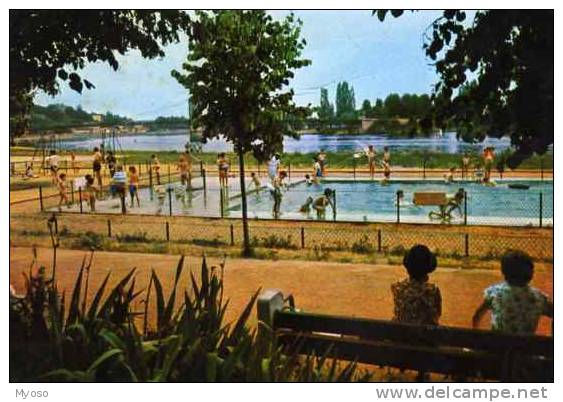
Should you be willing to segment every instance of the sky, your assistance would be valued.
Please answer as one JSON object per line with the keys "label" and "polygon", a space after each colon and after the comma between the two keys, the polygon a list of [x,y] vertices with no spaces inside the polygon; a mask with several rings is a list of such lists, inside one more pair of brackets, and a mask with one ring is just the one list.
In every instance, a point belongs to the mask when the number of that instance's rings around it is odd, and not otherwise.
{"label": "sky", "polygon": [[[382,23],[368,11],[294,11],[295,15],[303,21],[302,36],[308,41],[302,56],[311,60],[312,64],[297,71],[290,85],[296,91],[295,100],[298,105],[318,105],[321,86],[328,89],[330,102],[334,102],[337,82],[347,80],[354,88],[358,108],[365,98],[373,103],[376,98],[384,98],[391,93],[430,93],[437,76],[422,48],[424,31],[440,13],[435,11],[407,12],[397,20],[390,16]],[[96,88],[92,90],[84,89],[81,95],[62,83],[60,94],[54,97],[39,93],[34,100],[38,104],[62,103],[73,106],[81,105],[85,111],[103,113],[107,111],[139,120],[149,120],[161,116],[187,116],[187,91],[169,74],[172,69],[180,70],[188,52],[187,41],[164,47],[166,55],[161,59],[144,60],[136,50],[118,57],[119,68],[116,72],[105,63],[91,63],[82,70],[82,76],[93,82]],[[290,11],[271,11],[275,18],[281,18]]]}

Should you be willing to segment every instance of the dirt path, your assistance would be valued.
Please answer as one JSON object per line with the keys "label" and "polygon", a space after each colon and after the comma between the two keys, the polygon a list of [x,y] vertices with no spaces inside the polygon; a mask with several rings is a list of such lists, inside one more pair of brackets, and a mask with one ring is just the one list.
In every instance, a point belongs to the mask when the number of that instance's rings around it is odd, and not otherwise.
{"label": "dirt path", "polygon": [[[393,304],[389,288],[392,283],[404,277],[404,269],[396,266],[319,262],[228,259],[225,268],[225,296],[230,299],[227,320],[234,320],[257,289],[276,288],[287,294],[292,293],[299,308],[307,311],[373,318],[388,319],[392,317]],[[433,274],[431,279],[440,287],[443,299],[443,311],[441,324],[466,327],[470,325],[471,315],[480,301],[484,288],[502,279],[498,270],[469,270],[442,268]],[[96,252],[90,276],[90,292],[94,292],[110,270],[114,281],[122,277],[133,267],[137,267],[137,283],[140,289],[147,286],[151,268],[155,270],[161,279],[166,293],[170,288],[179,256],[168,255],[104,252]],[[59,250],[57,277],[60,288],[70,292],[85,252],[72,250]],[[28,271],[32,255],[30,248],[10,248],[10,280],[18,292],[23,289],[23,273]],[[537,268],[533,284],[553,298],[553,266],[543,265]],[[51,249],[38,249],[38,262],[50,267],[52,255]],[[186,257],[186,265],[197,277],[202,260],[197,257]],[[549,334],[551,326],[547,319],[541,319],[539,333]],[[184,287],[188,284],[186,272],[179,286]],[[218,259],[210,259],[211,264],[220,263]]]}

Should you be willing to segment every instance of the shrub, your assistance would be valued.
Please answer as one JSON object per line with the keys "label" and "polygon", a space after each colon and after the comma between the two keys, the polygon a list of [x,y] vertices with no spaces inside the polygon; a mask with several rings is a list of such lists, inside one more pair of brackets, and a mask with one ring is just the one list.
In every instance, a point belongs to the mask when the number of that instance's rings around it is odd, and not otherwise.
{"label": "shrub", "polygon": [[134,243],[139,242],[144,243],[152,241],[147,237],[147,233],[145,232],[138,231],[131,234],[128,234],[116,235],[116,237],[119,242],[128,243]]}
{"label": "shrub", "polygon": [[[27,276],[25,296],[10,296],[10,380],[15,382],[28,381],[144,382],[245,381],[349,381],[370,379],[367,375],[358,375],[356,363],[348,363],[343,367],[335,360],[330,360],[323,356],[308,356],[301,360],[298,355],[287,353],[277,345],[274,337],[265,336],[257,340],[255,331],[248,328],[247,324],[259,292],[252,296],[236,321],[228,325],[224,321],[227,302],[223,298],[223,265],[209,268],[204,258],[198,279],[189,272],[191,288],[180,295],[181,306],[177,308],[178,283],[184,272],[184,256],[179,259],[173,285],[166,298],[160,278],[153,270],[147,289],[139,291],[136,286],[134,269],[122,278],[113,289],[106,291],[110,275],[106,276],[88,305],[85,298],[93,252],[89,260],[85,259],[79,271],[70,299],[68,313],[65,309],[64,297],[57,289],[54,278],[46,278],[44,268],[39,269],[35,275]],[[132,303],[141,296],[144,302],[144,312],[133,311]],[[156,325],[150,328],[147,322],[149,309],[155,309]],[[133,319],[139,315],[143,318],[140,323]]]}
{"label": "shrub", "polygon": [[353,252],[361,254],[369,254],[375,251],[375,250],[374,246],[370,243],[368,235],[364,234],[361,238],[353,243],[351,248]]}
{"label": "shrub", "polygon": [[293,243],[291,234],[286,237],[273,234],[263,238],[253,237],[251,241],[251,246],[256,247],[276,248],[289,249],[297,249],[297,245]]}
{"label": "shrub", "polygon": [[404,255],[406,252],[406,248],[402,245],[398,245],[393,247],[389,250],[389,254],[394,255]]}
{"label": "shrub", "polygon": [[74,242],[74,247],[81,248],[86,248],[92,250],[99,250],[103,249],[106,241],[103,235],[91,231],[87,231],[79,236]]}

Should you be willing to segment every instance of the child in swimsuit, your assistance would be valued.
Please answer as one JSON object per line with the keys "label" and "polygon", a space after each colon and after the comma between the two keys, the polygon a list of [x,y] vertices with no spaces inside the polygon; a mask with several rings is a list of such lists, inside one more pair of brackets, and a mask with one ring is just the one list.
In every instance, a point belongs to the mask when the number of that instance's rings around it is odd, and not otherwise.
{"label": "child in swimsuit", "polygon": [[159,185],[161,184],[160,179],[160,163],[155,153],[151,157],[151,159],[152,169],[155,175],[157,185]]}
{"label": "child in swimsuit", "polygon": [[448,173],[444,175],[444,177],[446,184],[449,184],[454,182],[454,179],[455,167],[451,167]]}
{"label": "child in swimsuit", "polygon": [[93,162],[93,172],[98,184],[98,186],[102,187],[102,180],[101,173],[102,163],[103,157],[98,147],[94,147]]}
{"label": "child in swimsuit", "polygon": [[99,190],[98,188],[94,183],[94,178],[90,175],[89,174],[85,176],[86,182],[85,189],[84,187],[85,192],[84,196],[90,207],[90,212],[95,212],[96,195]]}
{"label": "child in swimsuit", "polygon": [[138,193],[139,177],[139,175],[135,166],[130,166],[129,169],[129,192],[131,200],[131,209],[134,205],[134,201],[136,198],[138,207],[140,207],[140,201]]}
{"label": "child in swimsuit", "polygon": [[67,193],[66,179],[66,175],[65,173],[61,173],[58,178],[57,185],[57,186],[59,193],[60,198],[58,206],[58,211],[62,211],[61,207],[63,203],[64,202],[68,209],[69,207],[70,209],[70,204]]}
{"label": "child in swimsuit", "polygon": [[[260,180],[253,171],[251,174],[251,185],[254,185],[254,191],[258,192],[262,186]],[[249,189],[250,191],[250,188]]]}
{"label": "child in swimsuit", "polygon": [[306,200],[306,201],[300,208],[299,212],[300,212],[307,215],[307,217],[310,213],[312,204],[313,204],[313,198],[309,196]]}
{"label": "child in swimsuit", "polygon": [[369,145],[367,150],[365,150],[366,156],[368,160],[368,166],[370,171],[370,175],[371,179],[373,179],[375,174],[375,167],[376,153],[372,145]]}
{"label": "child in swimsuit", "polygon": [[332,197],[333,193],[332,190],[327,188],[324,192],[323,196],[320,197],[315,200],[312,206],[316,211],[318,219],[325,219],[327,206],[328,208],[329,204],[334,211],[334,206],[332,201]]}
{"label": "child in swimsuit", "polygon": [[229,164],[225,153],[219,153],[218,156],[217,163],[219,175],[220,185],[222,187],[227,187],[228,185],[228,174]]}
{"label": "child in swimsuit", "polygon": [[155,187],[155,191],[157,196],[158,206],[157,210],[157,214],[160,214],[162,211],[166,197],[166,191],[164,187],[165,186],[160,185]]}
{"label": "child in swimsuit", "polygon": [[180,156],[179,161],[177,167],[180,173],[180,180],[182,185],[186,185],[189,181],[188,175],[189,177],[188,168],[188,164],[184,156],[182,156],[184,155]]}

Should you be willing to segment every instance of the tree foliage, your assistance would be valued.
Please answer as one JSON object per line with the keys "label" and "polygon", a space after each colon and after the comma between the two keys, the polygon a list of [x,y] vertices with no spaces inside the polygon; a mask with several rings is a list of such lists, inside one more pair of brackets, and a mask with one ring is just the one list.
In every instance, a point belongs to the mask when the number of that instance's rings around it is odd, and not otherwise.
{"label": "tree foliage", "polygon": [[294,90],[286,88],[294,75],[293,70],[309,65],[310,61],[300,57],[306,42],[300,36],[301,21],[295,20],[293,13],[278,22],[263,10],[236,11],[223,10],[210,12],[197,11],[189,30],[190,50],[186,61],[183,65],[184,74],[175,70],[171,73],[190,93],[193,109],[191,119],[193,126],[202,128],[204,141],[222,135],[232,142],[239,157],[244,243],[244,254],[251,252],[248,234],[244,172],[244,153],[252,151],[257,160],[265,160],[275,152],[282,150],[284,133],[297,136],[289,122],[296,119],[305,118],[309,112],[307,108],[297,107],[293,101]]}
{"label": "tree foliage", "polygon": [[321,88],[320,93],[320,104],[317,110],[317,113],[319,120],[329,122],[334,119],[334,105],[329,102],[328,95],[328,90],[325,88]]}
{"label": "tree foliage", "polygon": [[[477,11],[471,25],[465,22],[467,15],[463,10],[445,10],[442,16],[436,19],[425,33],[424,51],[433,62],[440,79],[435,86],[433,96],[433,119],[441,125],[451,124],[457,128],[459,136],[467,141],[483,140],[487,136],[495,137],[510,136],[515,151],[508,159],[508,167],[515,167],[524,159],[535,153],[544,154],[553,142],[554,93],[553,88],[554,66],[554,14],[552,10],[499,10]],[[382,22],[389,11],[395,17],[400,17],[402,10],[379,10],[375,12]]]}
{"label": "tree foliage", "polygon": [[341,120],[349,120],[357,118],[355,98],[354,88],[345,81],[337,83],[336,96],[336,117]]}
{"label": "tree foliage", "polygon": [[[119,66],[118,55],[122,55],[132,49],[138,50],[144,58],[164,57],[163,45],[179,41],[181,31],[187,28],[189,17],[184,12],[171,10],[156,11],[144,10],[10,10],[9,28],[10,30],[9,61],[10,85],[10,117],[16,120],[24,120],[29,111],[29,102],[22,102],[24,96],[33,99],[33,92],[39,89],[52,96],[60,92],[60,81],[67,82],[70,88],[81,93],[84,87],[88,89],[95,88],[93,83],[78,73],[86,64],[99,61],[109,64],[116,71]],[[18,130],[17,134],[21,134],[21,127],[14,124],[13,128]]]}

